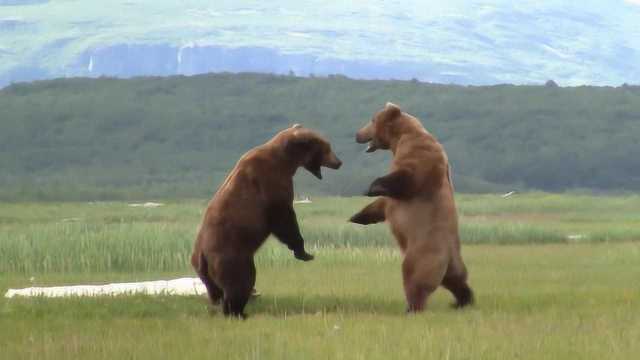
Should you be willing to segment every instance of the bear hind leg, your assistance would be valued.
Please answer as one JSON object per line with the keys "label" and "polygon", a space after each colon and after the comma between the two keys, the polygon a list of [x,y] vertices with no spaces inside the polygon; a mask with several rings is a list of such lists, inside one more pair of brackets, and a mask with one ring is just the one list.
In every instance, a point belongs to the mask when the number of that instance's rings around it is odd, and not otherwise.
{"label": "bear hind leg", "polygon": [[446,262],[443,261],[444,257],[441,253],[419,254],[414,252],[408,251],[409,255],[406,256],[402,264],[403,276],[403,282],[407,304],[407,312],[411,313],[423,311],[428,298],[437,288],[442,280],[446,270]]}
{"label": "bear hind leg", "polygon": [[214,282],[213,278],[210,273],[209,265],[205,255],[201,252],[197,270],[197,274],[205,286],[210,300],[213,305],[219,304],[223,296],[223,292],[221,288]]}
{"label": "bear hind leg", "polygon": [[407,303],[406,313],[414,313],[423,311],[425,306],[426,301],[429,296],[435,289],[429,288],[424,287],[414,283],[410,283],[405,281],[404,283],[405,295]]}
{"label": "bear hind leg", "polygon": [[232,316],[242,318],[246,318],[246,314],[244,313],[244,309],[250,298],[255,285],[256,274],[255,265],[253,259],[246,261],[237,261],[231,262],[230,266],[224,270],[226,270],[221,278],[224,293],[223,306],[223,312],[225,316]]}
{"label": "bear hind leg", "polygon": [[465,267],[461,260],[450,264],[446,274],[442,281],[442,285],[453,294],[457,301],[452,306],[456,308],[461,308],[474,303],[474,294],[467,281],[467,272]]}
{"label": "bear hind leg", "polygon": [[231,316],[244,319],[248,316],[244,313],[244,309],[250,297],[250,294],[244,294],[239,292],[237,293],[229,293],[228,296],[225,292],[225,297],[223,301],[223,312],[226,317]]}

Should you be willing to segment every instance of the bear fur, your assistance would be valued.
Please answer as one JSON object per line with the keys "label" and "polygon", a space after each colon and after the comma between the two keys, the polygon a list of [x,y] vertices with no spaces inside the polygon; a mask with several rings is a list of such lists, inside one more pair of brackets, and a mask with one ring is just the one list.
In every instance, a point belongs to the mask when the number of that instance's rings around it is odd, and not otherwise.
{"label": "bear fur", "polygon": [[406,311],[415,312],[422,311],[429,296],[440,285],[451,291],[457,300],[455,306],[462,307],[473,303],[473,293],[467,282],[467,270],[462,259],[458,231],[458,221],[447,156],[441,144],[422,125],[418,119],[404,112],[396,104],[388,103],[385,108],[375,114],[371,122],[357,132],[356,139],[357,143],[370,143],[367,152],[388,148],[393,154],[390,173],[373,181],[366,196],[381,196],[351,218],[351,222],[364,225],[387,221],[403,255],[402,273],[404,289],[408,307]]}
{"label": "bear fur", "polygon": [[209,203],[196,239],[191,261],[195,270],[207,289],[210,301],[214,304],[222,302],[223,314],[244,317],[244,308],[254,288],[256,275],[254,255],[271,233],[292,250],[297,260],[310,261],[314,257],[306,252],[293,206],[293,177],[299,167],[303,167],[321,179],[321,166],[338,169],[342,163],[333,152],[328,141],[315,132],[297,125],[280,132],[266,143],[251,150],[242,156]]}

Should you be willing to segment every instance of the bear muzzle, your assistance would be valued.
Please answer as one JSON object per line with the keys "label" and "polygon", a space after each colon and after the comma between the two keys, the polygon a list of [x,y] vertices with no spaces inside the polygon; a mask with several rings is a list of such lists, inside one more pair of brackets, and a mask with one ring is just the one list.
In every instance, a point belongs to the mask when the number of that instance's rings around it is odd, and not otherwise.
{"label": "bear muzzle", "polygon": [[362,144],[366,143],[372,140],[372,137],[369,133],[368,135],[368,131],[363,131],[368,129],[365,129],[367,128],[361,130],[356,133],[356,142]]}
{"label": "bear muzzle", "polygon": [[359,130],[356,134],[356,142],[362,144],[369,143],[366,152],[372,152],[378,149],[379,147],[372,134],[373,130],[371,124]]}
{"label": "bear muzzle", "polygon": [[331,156],[329,160],[324,164],[323,165],[329,168],[336,170],[340,168],[342,164],[342,162],[335,154],[331,154]]}

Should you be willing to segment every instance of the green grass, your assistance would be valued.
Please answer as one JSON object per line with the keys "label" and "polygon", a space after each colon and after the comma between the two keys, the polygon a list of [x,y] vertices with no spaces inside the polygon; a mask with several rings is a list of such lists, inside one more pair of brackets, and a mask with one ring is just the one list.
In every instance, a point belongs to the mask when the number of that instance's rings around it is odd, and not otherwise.
{"label": "green grass", "polygon": [[[41,272],[59,272],[74,273],[146,271],[183,271],[188,262],[201,214],[207,202],[203,200],[168,203],[160,208],[133,208],[124,203],[63,203],[3,204],[0,208],[0,256],[0,272],[12,272],[26,274]],[[465,244],[529,244],[583,242],[635,241],[640,239],[640,198],[636,196],[620,197],[601,197],[534,193],[503,199],[496,195],[458,195],[461,239]],[[385,224],[365,227],[352,224],[345,221],[370,200],[365,198],[321,198],[310,204],[295,205],[303,233],[309,248],[396,247]],[[277,246],[261,255],[267,259],[287,252]],[[583,237],[570,239],[569,235],[580,235]]]}
{"label": "green grass", "polygon": [[[398,358],[503,359],[633,358],[640,350],[640,266],[640,244],[633,225],[640,206],[637,198],[528,194],[502,200],[496,196],[458,196],[465,256],[478,304],[461,312],[450,308],[451,296],[442,289],[433,294],[425,314],[405,316],[399,255],[384,226],[368,229],[345,223],[345,218],[365,204],[368,199],[322,199],[297,207],[302,229],[317,258],[310,263],[297,262],[285,247],[272,240],[257,254],[258,288],[264,295],[247,305],[248,321],[226,320],[217,308],[209,308],[205,296],[137,296],[57,299],[31,298],[0,299],[0,359],[111,359],[182,358],[261,359],[378,359]],[[131,208],[122,203],[0,204],[0,294],[13,287],[148,280],[194,275],[188,265],[188,256],[205,201],[186,201],[153,209]],[[566,243],[565,236],[573,232],[589,235],[580,243]]]}
{"label": "green grass", "polygon": [[[639,244],[612,244],[520,246],[475,245],[466,247],[465,254],[471,273],[471,282],[477,294],[477,304],[468,310],[456,311],[449,308],[450,296],[443,289],[436,292],[426,313],[416,316],[405,316],[397,252],[390,249],[331,249],[318,251],[315,262],[299,263],[283,258],[279,261],[258,261],[258,287],[264,295],[248,305],[249,321],[225,320],[216,309],[209,313],[205,297],[155,297],[137,296],[113,298],[41,299],[0,300],[0,344],[7,359],[30,358],[233,358],[317,359],[336,358],[403,358],[407,357],[469,359],[537,359],[596,358],[629,359],[640,350],[640,324]],[[187,271],[179,273],[99,274],[80,275],[47,274],[35,277],[34,283],[47,284],[133,280],[188,275]],[[0,289],[28,284],[27,277],[3,274]]]}

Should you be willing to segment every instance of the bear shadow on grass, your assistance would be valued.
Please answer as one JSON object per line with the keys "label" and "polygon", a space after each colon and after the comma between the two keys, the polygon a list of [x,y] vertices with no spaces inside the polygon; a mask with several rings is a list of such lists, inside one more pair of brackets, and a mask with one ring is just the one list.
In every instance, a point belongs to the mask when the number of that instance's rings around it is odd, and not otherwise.
{"label": "bear shadow on grass", "polygon": [[[373,298],[369,296],[353,296],[343,297],[331,295],[318,295],[311,297],[303,297],[291,295],[279,295],[277,296],[264,294],[249,301],[245,308],[245,312],[249,317],[259,315],[283,316],[286,315],[311,315],[321,313],[382,314],[391,315],[400,315],[404,314],[405,304],[402,300],[378,298]],[[222,316],[222,308],[218,305],[209,305],[209,313],[214,316]]]}

